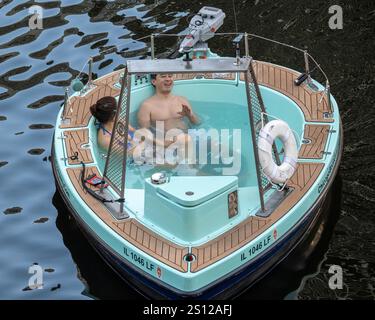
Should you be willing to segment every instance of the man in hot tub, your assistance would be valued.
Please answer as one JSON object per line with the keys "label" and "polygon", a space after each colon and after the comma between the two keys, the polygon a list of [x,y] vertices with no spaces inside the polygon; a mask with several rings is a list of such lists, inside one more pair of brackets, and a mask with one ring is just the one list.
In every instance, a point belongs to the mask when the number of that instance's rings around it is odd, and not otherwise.
{"label": "man in hot tub", "polygon": [[[174,82],[172,74],[151,74],[151,82],[155,89],[155,94],[143,102],[138,113],[138,121],[139,127],[143,129],[142,133],[149,132],[147,139],[152,137],[153,142],[156,146],[156,157],[161,154],[160,150],[167,148],[173,143],[180,155],[185,155],[185,158],[191,154],[188,149],[192,147],[192,139],[187,133],[189,125],[195,125],[200,122],[187,99],[180,96],[173,95],[172,92]],[[141,150],[138,148],[133,155],[135,158]]]}

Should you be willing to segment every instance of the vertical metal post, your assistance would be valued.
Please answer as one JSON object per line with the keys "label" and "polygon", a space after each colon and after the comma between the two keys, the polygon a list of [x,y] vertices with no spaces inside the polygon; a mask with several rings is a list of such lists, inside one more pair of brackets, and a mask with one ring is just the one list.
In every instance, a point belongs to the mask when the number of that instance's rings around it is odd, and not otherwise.
{"label": "vertical metal post", "polygon": [[[111,160],[111,155],[114,151],[112,150],[114,149],[113,145],[115,142],[115,131],[119,121],[121,110],[122,112],[121,104],[122,106],[123,97],[125,89],[127,86],[128,76],[127,67],[125,67],[124,70],[124,75],[123,80],[121,86],[120,94],[119,98],[115,117],[114,122],[114,126],[112,130],[112,133],[109,146],[104,170],[103,175],[103,181],[101,185],[101,190],[99,191],[103,192],[104,188],[104,178],[107,177],[108,167],[109,169],[109,163]],[[116,191],[120,194],[121,192],[122,191],[118,190],[116,186],[113,186]],[[127,139],[127,134],[125,138]],[[110,180],[109,183],[111,183]]]}
{"label": "vertical metal post", "polygon": [[305,72],[308,76],[307,81],[310,85],[311,82],[310,70],[309,63],[309,56],[307,50],[304,51],[305,68]]}
{"label": "vertical metal post", "polygon": [[66,111],[68,107],[69,95],[68,97],[69,88],[67,87],[65,87],[64,105],[63,110],[61,115],[61,119],[64,121],[66,118]]}
{"label": "vertical metal post", "polygon": [[127,96],[125,116],[124,131],[124,140],[123,145],[124,143],[123,152],[123,157],[122,166],[123,164],[122,173],[121,184],[122,188],[121,190],[120,199],[124,199],[123,200],[120,204],[120,213],[123,213],[124,208],[125,194],[126,173],[127,163],[127,154],[128,136],[129,120],[130,102],[131,80],[131,76],[128,74],[126,79],[127,83]]}
{"label": "vertical metal post", "polygon": [[[254,85],[258,99],[259,99],[261,110],[264,114],[264,119],[265,117],[266,122],[268,122],[268,116],[267,116],[263,100],[260,91],[257,80],[255,76],[255,73],[252,67],[252,66],[251,62],[249,68],[250,68],[250,72]],[[276,144],[273,144],[272,147],[275,158],[277,165],[280,165],[281,163],[279,155],[277,151]]]}
{"label": "vertical metal post", "polygon": [[92,73],[93,61],[93,57],[90,57],[89,60],[89,67],[88,80],[88,84],[87,82],[88,87],[91,87],[92,83]]}
{"label": "vertical metal post", "polygon": [[327,98],[329,108],[331,113],[333,113],[333,111],[331,101],[330,86],[329,80],[327,78],[326,82],[326,86]]}
{"label": "vertical metal post", "polygon": [[257,178],[259,195],[260,197],[261,210],[264,212],[265,211],[264,198],[261,178],[261,174],[259,168],[260,168],[260,164],[259,157],[256,145],[256,131],[254,125],[254,118],[252,108],[251,95],[249,85],[249,71],[245,72],[245,82],[246,90],[248,105],[248,110],[250,123],[251,135],[255,160]]}
{"label": "vertical metal post", "polygon": [[155,37],[154,34],[151,34],[151,59],[154,60],[155,58],[155,52],[154,37]]}
{"label": "vertical metal post", "polygon": [[245,57],[248,58],[249,56],[249,49],[248,38],[248,34],[246,31],[244,35],[245,47]]}
{"label": "vertical metal post", "polygon": [[236,63],[235,61],[234,65],[239,66],[240,64],[240,45],[238,42],[236,45]]}

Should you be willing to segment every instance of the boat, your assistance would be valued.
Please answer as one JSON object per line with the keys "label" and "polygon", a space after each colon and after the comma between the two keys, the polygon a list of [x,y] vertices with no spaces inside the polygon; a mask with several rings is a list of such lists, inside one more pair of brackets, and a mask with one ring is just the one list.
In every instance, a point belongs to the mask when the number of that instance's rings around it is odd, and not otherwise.
{"label": "boat", "polygon": [[[343,133],[338,105],[331,93],[329,80],[321,67],[307,51],[249,33],[224,34],[216,32],[224,22],[225,14],[221,9],[204,6],[192,19],[179,48],[179,57],[172,59],[155,58],[155,43],[159,37],[180,35],[150,35],[150,59],[128,60],[122,69],[92,80],[92,59],[89,59],[88,83],[83,86],[79,79],[74,81],[72,96],[66,89],[64,103],[57,117],[52,146],[52,166],[58,191],[89,242],[112,269],[146,297],[156,299],[226,299],[234,297],[260,280],[289,255],[303,239],[310,237],[338,171],[343,147]],[[147,159],[145,151],[140,153],[141,161],[129,147],[129,124],[138,130],[137,115],[142,102],[154,94],[152,75],[173,75],[174,84],[173,93],[186,97],[202,120],[186,132],[191,138],[193,158],[183,159],[177,157],[177,150],[161,149],[164,159],[158,162],[153,143]],[[251,57],[249,43],[255,37],[289,48],[300,55],[305,67],[302,72],[269,62],[256,60]],[[98,128],[89,108],[105,95],[115,97],[118,103],[109,149],[104,150],[98,146],[97,136]],[[234,57],[221,57],[209,50],[208,39],[221,36],[233,36]],[[313,71],[318,71],[325,80],[323,84],[312,78]],[[241,57],[241,45],[246,50]]]}

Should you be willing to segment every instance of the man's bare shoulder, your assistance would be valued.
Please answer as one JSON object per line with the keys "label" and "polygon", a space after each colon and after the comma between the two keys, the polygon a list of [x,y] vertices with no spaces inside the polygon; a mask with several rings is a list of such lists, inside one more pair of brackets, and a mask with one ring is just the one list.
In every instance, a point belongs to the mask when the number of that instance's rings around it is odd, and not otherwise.
{"label": "man's bare shoulder", "polygon": [[154,101],[154,97],[151,97],[143,101],[140,108],[144,109],[148,109],[151,108],[152,104],[153,106]]}
{"label": "man's bare shoulder", "polygon": [[177,97],[181,102],[185,104],[189,104],[189,103],[188,99],[182,96],[177,96]]}

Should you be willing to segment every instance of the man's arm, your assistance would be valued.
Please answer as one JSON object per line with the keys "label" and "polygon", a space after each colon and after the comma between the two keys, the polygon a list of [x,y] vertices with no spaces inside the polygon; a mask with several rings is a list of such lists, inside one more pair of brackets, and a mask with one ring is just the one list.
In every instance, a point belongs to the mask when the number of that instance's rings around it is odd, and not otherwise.
{"label": "man's arm", "polygon": [[143,103],[140,108],[138,114],[138,123],[141,128],[149,128],[151,125],[151,114],[150,107],[147,103]]}
{"label": "man's arm", "polygon": [[189,102],[186,98],[181,97],[182,103],[183,106],[187,106],[190,111],[188,117],[190,122],[195,125],[200,123],[200,121],[196,114],[194,113],[192,108]]}

